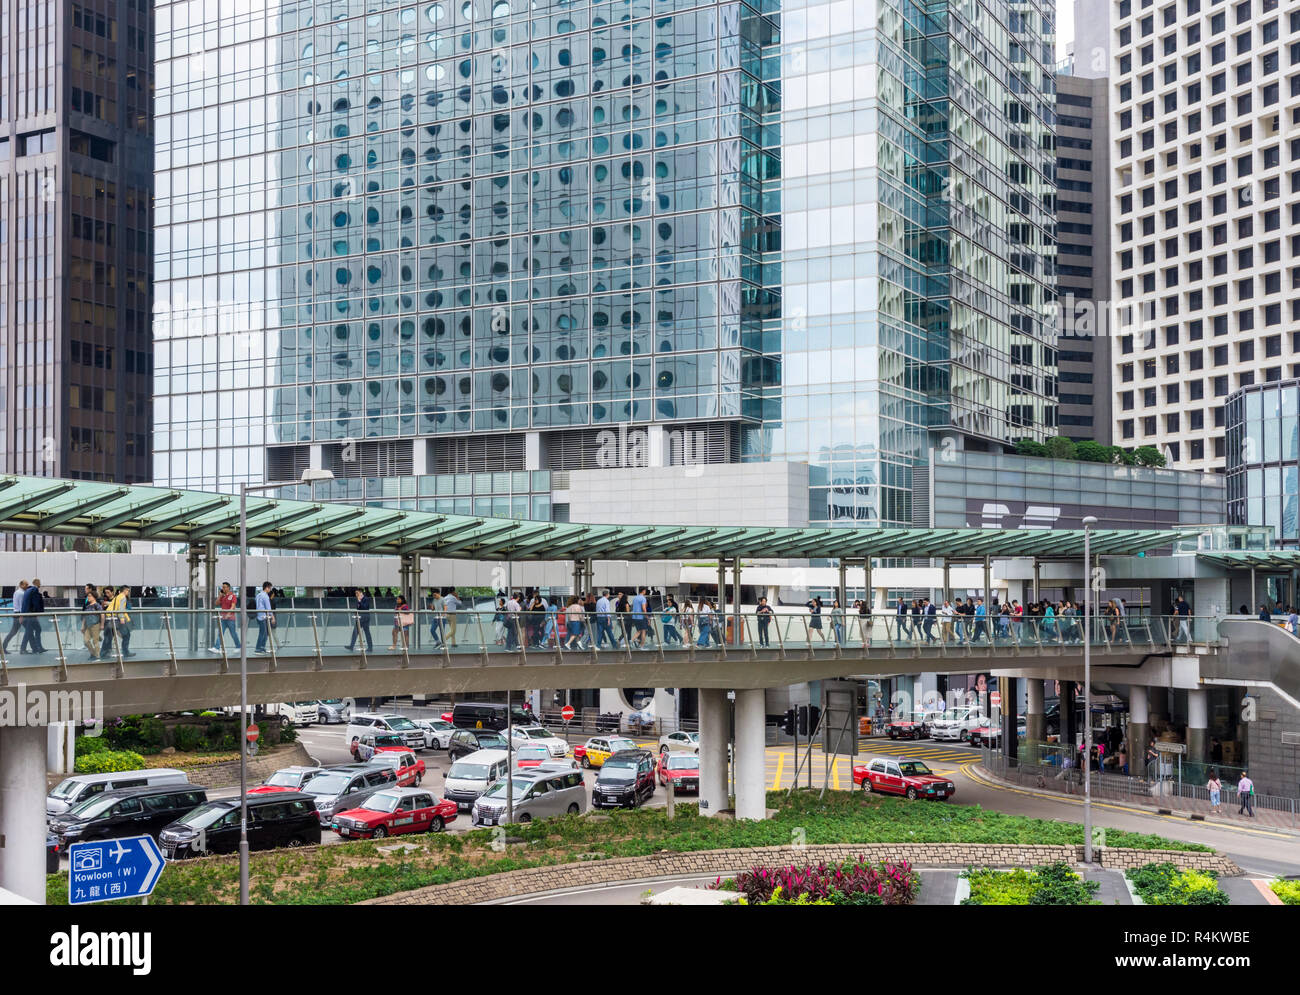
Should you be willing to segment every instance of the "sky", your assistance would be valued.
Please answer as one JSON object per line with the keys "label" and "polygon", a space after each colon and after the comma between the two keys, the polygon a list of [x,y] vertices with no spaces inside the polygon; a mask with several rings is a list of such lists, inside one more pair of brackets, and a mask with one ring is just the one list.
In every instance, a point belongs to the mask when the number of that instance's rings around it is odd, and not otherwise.
{"label": "sky", "polygon": [[1074,7],[1073,0],[1057,0],[1057,60],[1064,58],[1066,52],[1067,44],[1072,40],[1074,31]]}

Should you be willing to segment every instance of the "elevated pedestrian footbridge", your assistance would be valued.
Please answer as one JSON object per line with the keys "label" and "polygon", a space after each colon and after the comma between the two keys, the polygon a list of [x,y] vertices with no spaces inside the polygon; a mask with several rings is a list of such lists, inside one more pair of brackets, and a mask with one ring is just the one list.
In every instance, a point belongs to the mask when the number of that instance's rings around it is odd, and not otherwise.
{"label": "elevated pedestrian footbridge", "polygon": [[[495,691],[532,687],[625,687],[769,688],[853,674],[961,673],[1042,668],[1063,672],[1082,665],[1084,627],[1081,619],[970,622],[958,627],[901,621],[893,615],[849,616],[838,624],[826,615],[819,630],[807,614],[729,614],[724,623],[702,626],[700,619],[651,611],[642,618],[613,614],[575,636],[554,614],[522,612],[505,617],[479,611],[402,613],[411,623],[399,629],[395,612],[297,608],[277,611],[262,653],[257,653],[258,627],[250,622],[247,664],[250,702]],[[131,608],[127,625],[108,623],[93,639],[86,639],[87,612],[49,612],[36,616],[45,653],[0,652],[0,688],[21,686],[29,691],[97,693],[105,716],[240,704],[239,632],[222,611]],[[1219,650],[1220,638],[1215,619],[1148,617],[1115,624],[1095,618],[1088,634],[1096,665],[1129,669],[1194,651],[1196,659]]]}

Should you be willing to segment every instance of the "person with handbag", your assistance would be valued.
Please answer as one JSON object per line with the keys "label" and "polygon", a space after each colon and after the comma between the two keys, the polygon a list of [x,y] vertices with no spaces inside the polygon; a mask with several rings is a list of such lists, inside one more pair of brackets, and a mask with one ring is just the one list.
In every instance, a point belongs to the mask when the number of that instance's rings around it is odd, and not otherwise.
{"label": "person with handbag", "polygon": [[105,586],[103,590],[103,600],[107,607],[100,651],[101,658],[109,653],[116,638],[122,658],[135,656],[129,650],[131,631],[131,619],[128,611],[129,603],[129,591],[125,586],[116,590],[111,586]]}
{"label": "person with handbag", "polygon": [[102,605],[92,584],[87,583],[84,588],[83,613],[81,624],[84,645],[91,659],[99,659],[103,624]]}
{"label": "person with handbag", "polygon": [[[409,638],[410,630],[414,623],[414,615],[405,599],[399,599],[395,614],[394,637],[394,645],[389,648],[395,650],[405,647],[409,647]],[[397,642],[399,636],[401,640],[400,647]]]}

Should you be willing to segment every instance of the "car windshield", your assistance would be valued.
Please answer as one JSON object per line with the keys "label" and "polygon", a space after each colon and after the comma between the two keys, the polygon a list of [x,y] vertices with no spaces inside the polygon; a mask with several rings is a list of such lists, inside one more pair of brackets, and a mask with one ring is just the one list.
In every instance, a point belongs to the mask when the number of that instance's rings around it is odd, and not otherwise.
{"label": "car windshield", "polygon": [[309,701],[298,701],[293,703],[295,707],[313,707],[317,705],[317,702],[313,700]]}
{"label": "car windshield", "polygon": [[337,772],[328,772],[315,777],[304,786],[304,791],[318,795],[336,795],[343,791],[351,781],[351,775]]}
{"label": "car windshield", "polygon": [[342,704],[342,699],[324,699],[317,703],[330,706],[337,706]]}
{"label": "car windshield", "polygon": [[108,810],[115,803],[122,799],[98,794],[73,806],[68,814],[78,818],[87,819],[98,817]]}
{"label": "car windshield", "polygon": [[301,773],[289,771],[277,771],[266,780],[265,784],[269,786],[276,786],[297,787],[302,777]]}
{"label": "car windshield", "polygon": [[699,769],[699,757],[692,755],[685,755],[683,756],[669,756],[667,764],[668,769]]}
{"label": "car windshield", "polygon": [[455,728],[451,723],[440,719],[428,720],[427,724],[431,728],[437,731],[444,731],[451,730]]}
{"label": "car windshield", "polygon": [[395,793],[387,792],[378,792],[372,796],[359,807],[364,809],[381,813],[390,813],[396,810],[401,800],[401,796]]}
{"label": "car windshield", "polygon": [[490,734],[478,733],[477,742],[479,749],[507,749],[508,745],[504,737],[497,734]]}
{"label": "car windshield", "polygon": [[550,754],[548,750],[545,746],[523,746],[516,751],[516,755],[521,758],[546,757]]}
{"label": "car windshield", "polygon": [[208,803],[198,807],[177,821],[181,825],[196,829],[206,828],[211,826],[232,810],[228,805],[216,803]]}
{"label": "car windshield", "polygon": [[392,752],[387,752],[383,753],[376,753],[370,762],[395,768],[399,767],[402,761],[402,755]]}
{"label": "car windshield", "polygon": [[626,781],[634,779],[636,774],[636,763],[629,761],[607,761],[601,768],[597,777],[597,781]]}
{"label": "car windshield", "polygon": [[920,762],[902,762],[900,766],[901,773],[905,776],[927,776],[933,773],[928,766]]}
{"label": "car windshield", "polygon": [[446,776],[447,779],[465,779],[482,780],[487,778],[489,768],[487,764],[457,762],[453,764]]}
{"label": "car windshield", "polygon": [[551,738],[550,731],[543,727],[529,727],[521,730],[523,735],[529,738]]}
{"label": "car windshield", "polygon": [[69,778],[62,782],[50,792],[51,797],[62,799],[71,798],[84,782]]}
{"label": "car windshield", "polygon": [[611,752],[616,752],[622,750],[636,749],[636,743],[629,739],[618,739],[610,741],[610,748]]}
{"label": "car windshield", "polygon": [[686,734],[692,743],[699,743],[700,737],[698,731],[693,733]]}
{"label": "car windshield", "polygon": [[410,719],[400,716],[386,717],[385,721],[390,728],[394,730],[410,730],[415,728],[414,724]]}
{"label": "car windshield", "polygon": [[942,713],[939,718],[946,721],[959,721],[965,719],[970,712],[967,710],[949,710]]}
{"label": "car windshield", "polygon": [[521,799],[525,792],[533,786],[534,780],[524,778],[514,778],[511,782],[504,778],[497,781],[485,792],[484,797],[493,798],[506,798],[507,784],[513,784],[513,798],[517,800]]}

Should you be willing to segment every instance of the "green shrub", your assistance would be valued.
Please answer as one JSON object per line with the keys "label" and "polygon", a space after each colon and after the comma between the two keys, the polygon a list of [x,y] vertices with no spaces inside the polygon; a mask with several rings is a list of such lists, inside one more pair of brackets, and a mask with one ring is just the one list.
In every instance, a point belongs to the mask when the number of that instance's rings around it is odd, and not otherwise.
{"label": "green shrub", "polygon": [[1287,905],[1300,905],[1300,880],[1275,880],[1270,885],[1270,889]]}
{"label": "green shrub", "polygon": [[137,753],[124,751],[102,751],[77,757],[75,764],[75,772],[81,774],[90,774],[128,771],[144,769],[146,765],[143,757]]}
{"label": "green shrub", "polygon": [[298,737],[298,732],[295,726],[291,725],[283,726],[279,731],[279,743],[292,743],[297,741]]}
{"label": "green shrub", "polygon": [[102,737],[78,736],[75,740],[75,755],[79,757],[85,755],[105,752],[111,749]]}
{"label": "green shrub", "polygon": [[1056,436],[1048,439],[1045,445],[1047,456],[1054,459],[1067,460],[1075,460],[1077,456],[1077,448],[1075,443],[1067,437],[1061,436]]}
{"label": "green shrub", "polygon": [[155,754],[161,752],[166,746],[165,730],[162,722],[152,716],[132,715],[106,724],[104,731],[104,738],[113,749],[137,751],[144,754]]}
{"label": "green shrub", "polygon": [[205,728],[194,725],[177,725],[172,731],[172,744],[178,751],[187,752],[194,752],[204,750],[209,746]]}
{"label": "green shrub", "polygon": [[1132,881],[1134,889],[1146,904],[1159,906],[1190,905],[1227,905],[1231,900],[1218,886],[1215,872],[1189,870],[1183,871],[1170,862],[1148,864],[1128,871],[1126,876]]}
{"label": "green shrub", "polygon": [[1032,870],[1018,869],[1005,872],[988,869],[968,869],[963,876],[970,882],[971,896],[963,901],[962,905],[1051,905],[1055,906],[1100,904],[1093,896],[1100,886],[1097,882],[1085,881],[1065,863],[1059,862]]}
{"label": "green shrub", "polygon": [[1034,889],[1030,896],[1029,905],[1038,905],[1067,906],[1098,904],[1092,899],[1099,886],[1098,882],[1084,880],[1063,862],[1057,862],[1037,869]]}

